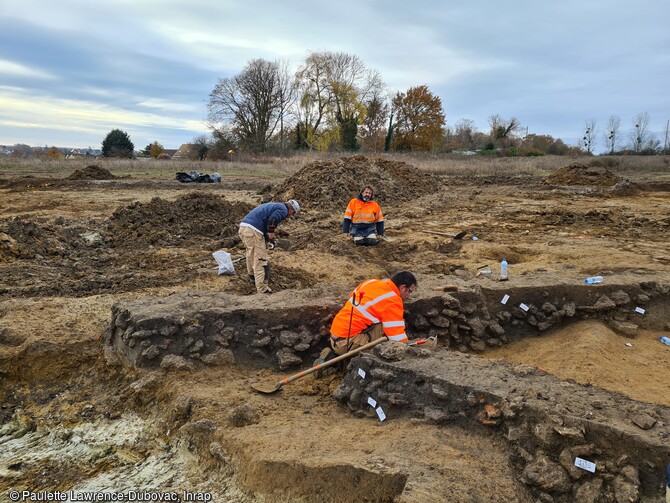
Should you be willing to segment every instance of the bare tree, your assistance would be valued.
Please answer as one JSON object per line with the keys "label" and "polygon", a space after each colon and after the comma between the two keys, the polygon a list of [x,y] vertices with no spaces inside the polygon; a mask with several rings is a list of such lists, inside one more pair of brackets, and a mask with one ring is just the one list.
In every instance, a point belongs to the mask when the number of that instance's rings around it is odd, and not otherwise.
{"label": "bare tree", "polygon": [[231,78],[219,79],[210,95],[208,120],[211,127],[215,132],[226,126],[230,126],[234,135],[241,145],[256,151],[265,150],[268,140],[284,117],[291,93],[286,79],[282,79],[281,66],[279,62],[272,62],[262,59],[255,59],[248,62],[241,73]]}
{"label": "bare tree", "polygon": [[510,143],[509,141],[520,128],[520,124],[517,118],[513,117],[508,120],[503,119],[500,115],[496,114],[489,117],[490,133],[491,141],[497,145]]}
{"label": "bare tree", "polygon": [[460,119],[455,125],[453,135],[453,142],[455,147],[459,149],[471,150],[475,148],[475,133],[477,132],[474,121],[467,119]]}
{"label": "bare tree", "polygon": [[636,153],[641,153],[655,150],[658,146],[658,142],[649,130],[649,126],[650,118],[648,112],[638,113],[633,122],[634,126],[631,132],[631,144],[632,150]]}
{"label": "bare tree", "polygon": [[297,94],[297,83],[289,68],[289,63],[285,59],[278,62],[277,74],[279,86],[278,93],[279,91],[278,101],[279,107],[280,129],[279,138],[280,148],[283,152],[287,148],[285,134],[285,120],[288,116],[290,111],[295,103]]}
{"label": "bare tree", "polygon": [[595,143],[597,132],[597,124],[595,119],[591,119],[586,121],[585,120],[584,133],[582,138],[580,141],[580,145],[586,150],[588,154],[591,154]]}
{"label": "bare tree", "polygon": [[613,115],[609,117],[607,125],[607,129],[603,136],[605,141],[606,147],[610,154],[614,154],[617,147],[617,143],[619,139],[620,119],[618,116]]}

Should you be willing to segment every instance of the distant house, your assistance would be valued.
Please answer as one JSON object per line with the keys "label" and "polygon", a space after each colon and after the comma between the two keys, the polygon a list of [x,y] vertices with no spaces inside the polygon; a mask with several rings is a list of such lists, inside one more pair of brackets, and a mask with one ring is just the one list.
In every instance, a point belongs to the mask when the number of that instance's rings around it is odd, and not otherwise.
{"label": "distant house", "polygon": [[192,159],[197,157],[197,144],[182,144],[176,152],[172,155],[172,159],[178,160],[181,159]]}
{"label": "distant house", "polygon": [[101,149],[83,148],[74,148],[66,155],[66,159],[98,158],[102,156],[102,152]]}
{"label": "distant house", "polygon": [[10,146],[0,145],[0,156],[8,156],[12,154],[13,152],[13,148]]}
{"label": "distant house", "polygon": [[162,153],[170,157],[171,159],[177,153],[178,149],[164,149]]}

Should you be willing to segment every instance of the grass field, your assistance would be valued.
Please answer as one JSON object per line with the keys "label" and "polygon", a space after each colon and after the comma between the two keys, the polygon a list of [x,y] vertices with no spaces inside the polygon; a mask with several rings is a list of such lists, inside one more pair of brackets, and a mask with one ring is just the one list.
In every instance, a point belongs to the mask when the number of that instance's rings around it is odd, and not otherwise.
{"label": "grass field", "polygon": [[[269,179],[275,177],[289,176],[310,162],[321,160],[333,160],[349,156],[342,153],[302,153],[284,157],[244,156],[232,161],[206,161],[135,159],[74,159],[66,160],[0,158],[0,173],[24,175],[53,175],[72,172],[92,164],[105,168],[118,176],[171,176],[180,171],[189,172],[193,170],[206,173],[219,172],[224,178],[243,175]],[[649,174],[670,178],[670,156],[606,156],[592,157],[582,156],[502,157],[464,156],[449,154],[422,154],[418,153],[402,154],[377,154],[369,153],[364,155],[402,161],[428,172],[452,176],[499,176],[521,174],[542,177],[573,163],[604,167],[621,176],[635,179]]]}

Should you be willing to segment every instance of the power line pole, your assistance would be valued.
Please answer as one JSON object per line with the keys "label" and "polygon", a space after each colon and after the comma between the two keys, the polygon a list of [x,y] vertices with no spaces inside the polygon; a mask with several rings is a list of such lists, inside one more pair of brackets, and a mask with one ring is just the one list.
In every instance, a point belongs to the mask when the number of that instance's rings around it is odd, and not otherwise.
{"label": "power line pole", "polygon": [[670,131],[670,121],[669,119],[666,123],[665,133],[664,152],[664,153],[668,153],[669,129]]}

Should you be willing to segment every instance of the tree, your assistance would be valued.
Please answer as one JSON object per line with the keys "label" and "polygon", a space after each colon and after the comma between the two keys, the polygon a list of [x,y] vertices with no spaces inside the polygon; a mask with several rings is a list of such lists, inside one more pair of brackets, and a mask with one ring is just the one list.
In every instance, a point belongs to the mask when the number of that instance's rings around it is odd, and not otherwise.
{"label": "tree", "polygon": [[231,78],[219,79],[210,95],[208,121],[213,132],[222,131],[222,127],[229,127],[241,146],[246,147],[255,152],[266,150],[268,140],[283,119],[292,95],[292,87],[282,76],[280,63],[259,59],[255,59],[248,62],[241,73]]}
{"label": "tree", "polygon": [[566,155],[570,153],[570,147],[564,143],[562,139],[558,138],[548,147],[547,153],[551,155]]}
{"label": "tree", "polygon": [[634,127],[631,133],[631,146],[633,151],[638,154],[653,154],[658,149],[660,142],[654,138],[653,134],[649,130],[649,126],[650,118],[648,113],[644,112],[637,115],[634,120]]}
{"label": "tree", "polygon": [[119,129],[114,129],[108,133],[102,143],[102,155],[105,157],[113,157],[132,158],[134,154],[134,145],[130,139],[129,135],[125,132]]}
{"label": "tree", "polygon": [[[367,111],[366,105],[373,101],[375,97],[379,97],[385,86],[378,71],[368,69],[359,57],[347,53],[319,52],[310,54],[296,74],[300,94],[298,117],[307,144],[312,148],[326,149],[330,147],[329,142],[320,141],[324,135],[339,142],[341,148],[355,151],[358,147],[358,126],[364,124]],[[338,128],[336,132],[328,131],[329,127]]]}
{"label": "tree", "polygon": [[615,153],[619,136],[620,120],[618,116],[612,115],[608,118],[607,129],[603,136],[605,141],[606,148],[611,155]]}
{"label": "tree", "polygon": [[512,145],[514,135],[520,127],[520,124],[517,118],[513,117],[509,120],[503,119],[500,115],[496,114],[489,117],[490,133],[490,137],[495,147],[506,147]]}
{"label": "tree", "polygon": [[213,147],[213,143],[208,136],[203,134],[198,136],[191,141],[194,146],[192,151],[195,155],[196,159],[201,161],[207,158],[209,152]]}
{"label": "tree", "polygon": [[163,146],[156,141],[155,141],[149,145],[149,155],[154,158],[158,158],[164,151],[165,150]]}
{"label": "tree", "polygon": [[384,145],[384,138],[386,131],[386,121],[389,115],[389,103],[380,95],[375,95],[365,103],[366,112],[363,124],[363,143],[364,147],[372,151],[378,152],[382,150]]}
{"label": "tree", "polygon": [[581,141],[579,142],[582,147],[586,150],[588,154],[592,154],[592,150],[594,146],[596,137],[597,129],[597,124],[595,119],[591,119],[586,121],[585,122],[584,133]]}
{"label": "tree", "polygon": [[425,151],[433,151],[440,147],[444,135],[446,119],[443,110],[441,99],[432,93],[426,85],[410,88],[406,93],[397,93],[393,100],[393,106],[396,118],[393,128],[396,137],[391,141],[396,150]]}
{"label": "tree", "polygon": [[34,154],[33,149],[29,145],[25,144],[15,144],[12,148],[12,152],[11,156],[14,158],[25,158],[32,157]]}
{"label": "tree", "polygon": [[59,150],[54,146],[52,146],[47,152],[46,156],[50,159],[62,159],[63,156]]}
{"label": "tree", "polygon": [[448,147],[451,150],[473,150],[477,148],[477,130],[474,121],[467,119],[460,119],[455,125],[453,130],[449,136]]}

